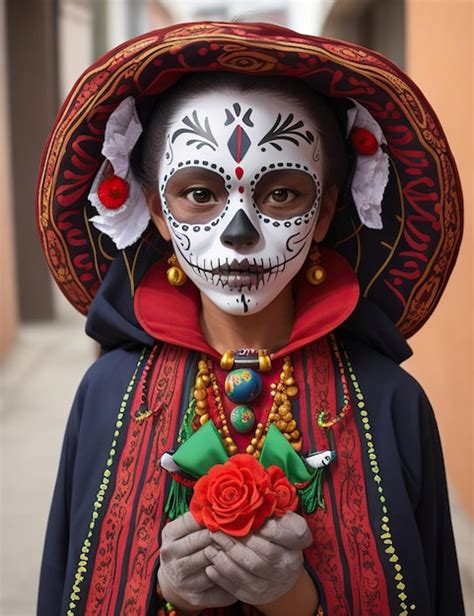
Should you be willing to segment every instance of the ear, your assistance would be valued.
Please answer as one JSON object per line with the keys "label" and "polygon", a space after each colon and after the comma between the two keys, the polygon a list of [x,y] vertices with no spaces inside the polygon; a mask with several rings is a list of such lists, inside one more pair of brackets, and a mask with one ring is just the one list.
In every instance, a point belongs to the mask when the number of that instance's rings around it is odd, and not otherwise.
{"label": "ear", "polygon": [[326,235],[334,216],[338,197],[338,190],[336,185],[332,185],[329,189],[324,191],[322,199],[319,217],[316,226],[313,238],[316,243],[318,243],[322,241]]}
{"label": "ear", "polygon": [[144,190],[151,219],[157,228],[164,240],[169,241],[172,239],[166,222],[164,218],[160,200],[156,192],[146,188]]}

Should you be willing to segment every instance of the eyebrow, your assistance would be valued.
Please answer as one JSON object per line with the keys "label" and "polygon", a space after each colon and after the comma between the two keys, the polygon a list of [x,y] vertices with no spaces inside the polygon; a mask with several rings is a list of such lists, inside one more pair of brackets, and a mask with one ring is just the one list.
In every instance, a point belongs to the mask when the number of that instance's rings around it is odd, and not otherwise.
{"label": "eyebrow", "polygon": [[188,181],[198,176],[201,177],[205,176],[207,180],[208,179],[217,179],[222,182],[223,180],[222,176],[216,172],[200,167],[187,167],[181,169],[177,171],[169,178],[169,182],[172,182],[173,180],[180,181]]}
{"label": "eyebrow", "polygon": [[289,178],[296,180],[303,176],[312,179],[311,174],[304,170],[300,169],[276,169],[278,170],[273,170],[261,175],[259,183],[270,182],[277,182],[286,180]]}

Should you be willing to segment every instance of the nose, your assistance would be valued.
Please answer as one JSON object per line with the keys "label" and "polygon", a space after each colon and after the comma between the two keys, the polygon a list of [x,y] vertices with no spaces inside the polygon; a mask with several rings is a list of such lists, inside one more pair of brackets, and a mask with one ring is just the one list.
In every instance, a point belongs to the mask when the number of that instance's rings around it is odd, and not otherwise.
{"label": "nose", "polygon": [[227,226],[220,237],[221,242],[226,246],[236,248],[253,246],[259,241],[260,237],[258,232],[244,211],[245,210],[239,209]]}

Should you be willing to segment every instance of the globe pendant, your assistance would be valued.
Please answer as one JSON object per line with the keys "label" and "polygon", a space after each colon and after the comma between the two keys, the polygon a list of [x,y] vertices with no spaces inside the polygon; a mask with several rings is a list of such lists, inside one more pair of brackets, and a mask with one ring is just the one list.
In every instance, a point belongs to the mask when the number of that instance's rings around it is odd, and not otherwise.
{"label": "globe pendant", "polygon": [[239,405],[232,410],[230,416],[230,421],[232,425],[236,432],[241,433],[245,433],[250,431],[254,427],[255,421],[255,415],[251,407],[247,405]]}
{"label": "globe pendant", "polygon": [[245,404],[251,402],[260,394],[262,387],[261,379],[257,372],[249,368],[240,368],[232,371],[228,374],[225,380],[225,391],[227,396],[234,402],[238,404]]}

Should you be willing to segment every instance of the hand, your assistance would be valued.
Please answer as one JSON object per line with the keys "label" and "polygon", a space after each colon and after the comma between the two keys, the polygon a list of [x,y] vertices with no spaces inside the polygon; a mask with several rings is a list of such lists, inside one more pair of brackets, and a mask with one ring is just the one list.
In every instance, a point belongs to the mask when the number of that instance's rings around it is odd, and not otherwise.
{"label": "hand", "polygon": [[217,585],[239,600],[252,605],[259,605],[269,603],[288,592],[300,577],[303,563],[302,550],[312,544],[312,537],[304,518],[292,512],[288,512],[285,516],[268,520],[261,529],[240,540],[220,532],[211,534],[212,540],[221,550],[212,545],[204,548],[204,554],[213,563],[205,569],[208,577]]}
{"label": "hand", "polygon": [[216,587],[213,581],[206,575],[205,570],[210,564],[204,552],[205,548],[210,546],[212,541],[210,532],[197,524],[191,513],[186,513],[164,527],[162,534],[162,541],[160,551],[160,566],[158,572],[158,582],[164,597],[178,608],[187,611],[191,611],[197,608],[226,606],[235,602],[235,598],[220,587]]}

